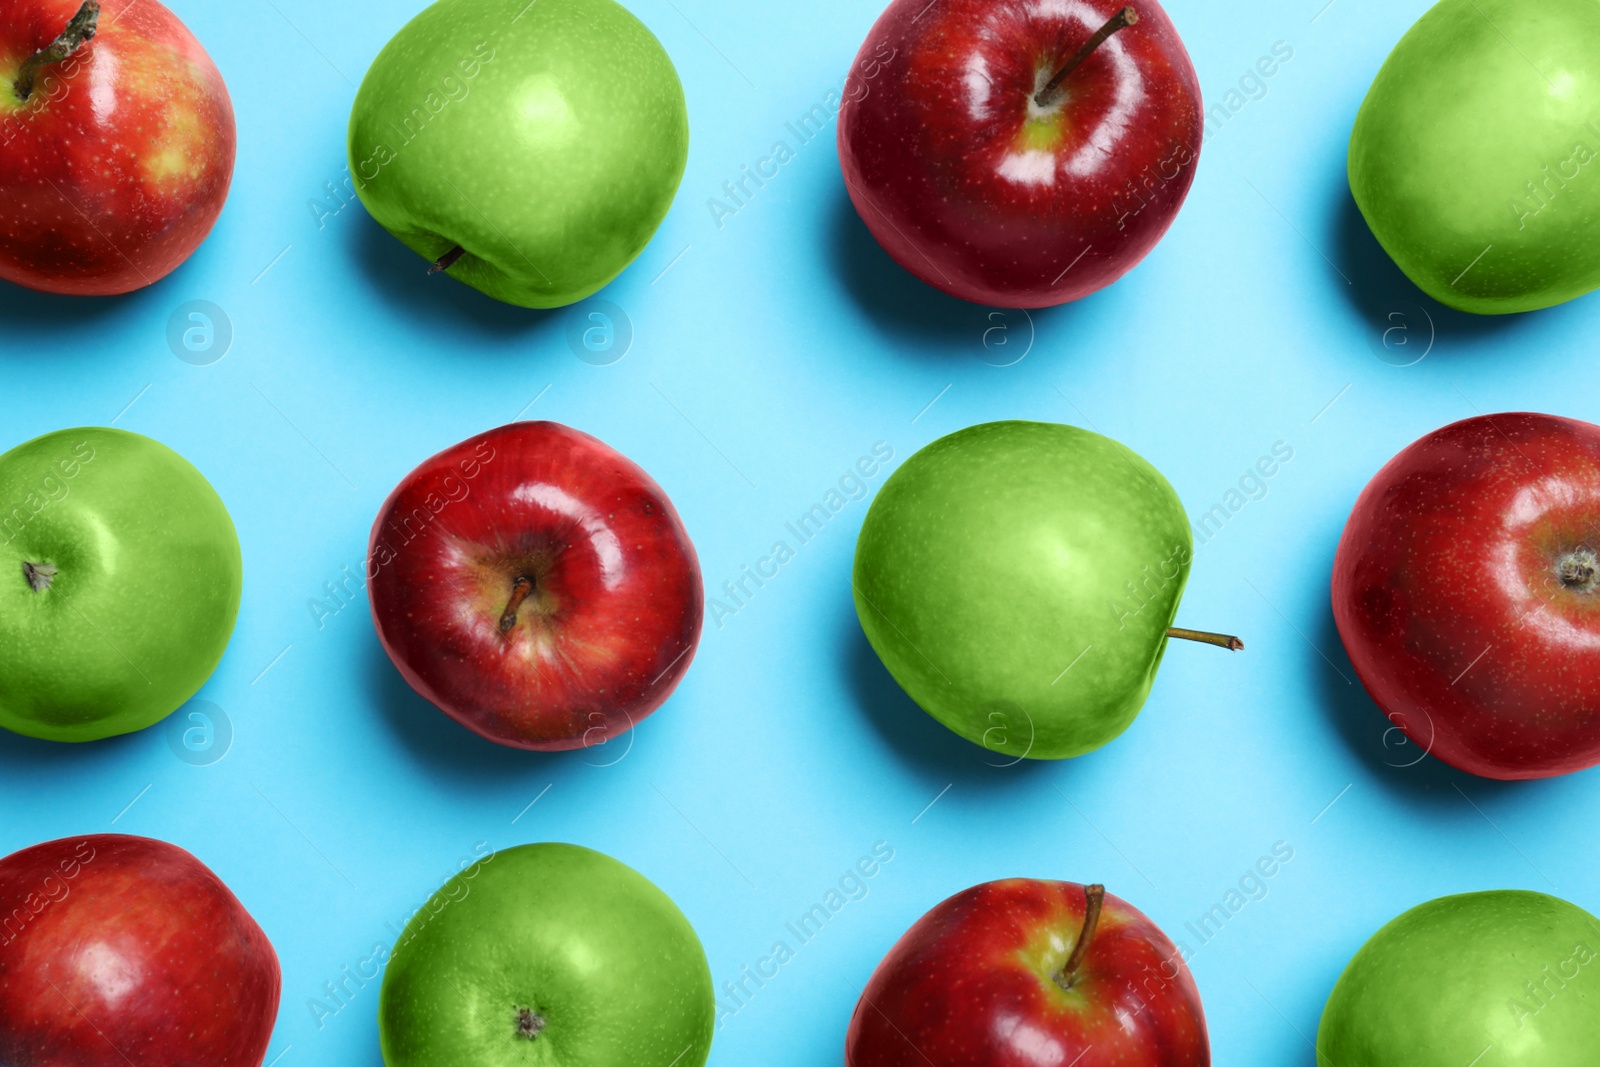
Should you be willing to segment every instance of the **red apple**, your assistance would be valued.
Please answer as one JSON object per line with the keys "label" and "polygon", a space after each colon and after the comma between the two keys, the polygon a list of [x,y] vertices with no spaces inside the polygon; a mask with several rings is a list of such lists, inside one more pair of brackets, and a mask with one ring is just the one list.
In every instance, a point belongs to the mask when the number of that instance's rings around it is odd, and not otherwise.
{"label": "red apple", "polygon": [[1341,536],[1332,576],[1333,612],[1341,639],[1363,685],[1387,717],[1424,751],[1477,776],[1520,780],[1568,773],[1600,763],[1600,426],[1544,414],[1510,413],[1468,418],[1427,434],[1392,458],[1362,491]]}
{"label": "red apple", "polygon": [[1210,1060],[1208,1037],[1197,988],[1175,945],[1143,914],[1095,885],[1012,878],[978,885],[943,901],[911,927],[874,971],[853,1014],[846,1041],[846,1067],[1208,1067]]}
{"label": "red apple", "polygon": [[425,461],[400,483],[382,507],[372,530],[368,563],[370,598],[379,639],[411,687],[457,721],[496,743],[527,749],[562,750],[603,744],[629,729],[665,701],[687,669],[702,628],[703,592],[697,556],[681,521],[662,489],[638,466],[599,440],[555,422],[520,422],[477,435]]}
{"label": "red apple", "polygon": [[1203,114],[1196,73],[1174,26],[1155,0],[1126,7],[1108,0],[938,0],[893,0],[868,36],[848,79],[838,125],[839,156],[849,195],[868,228],[894,259],[920,279],[958,298],[1004,307],[1041,307],[1078,299],[1117,280],[1147,254],[1171,224],[1192,182],[1202,140]]}
{"label": "red apple", "polygon": [[37,0],[0,0],[0,278],[39,290],[76,295],[118,295],[153,283],[180,265],[209,233],[223,206],[232,175],[236,142],[233,109],[222,78],[206,51],[176,16],[153,0]]}
{"label": "red apple", "polygon": [[9,1067],[260,1067],[268,1048],[280,997],[280,964],[266,935],[218,877],[188,852],[165,842],[124,835],[90,835],[38,844],[0,860],[0,1062]]}

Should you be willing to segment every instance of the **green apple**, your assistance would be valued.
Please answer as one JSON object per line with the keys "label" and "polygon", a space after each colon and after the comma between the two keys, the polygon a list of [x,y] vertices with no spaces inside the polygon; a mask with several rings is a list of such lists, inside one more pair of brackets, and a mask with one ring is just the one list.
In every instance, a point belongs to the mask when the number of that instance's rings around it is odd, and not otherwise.
{"label": "green apple", "polygon": [[1600,1053],[1600,926],[1588,912],[1566,901],[1540,893],[1507,890],[1446,896],[1415,907],[1386,924],[1357,952],[1339,978],[1323,1012],[1317,1044],[1319,1067],[1578,1067],[1595,1063]]}
{"label": "green apple", "polygon": [[657,39],[629,11],[609,0],[438,0],[411,20],[379,53],[356,95],[348,133],[351,175],[358,195],[374,218],[413,250],[453,276],[501,301],[535,309],[562,306],[588,297],[618,275],[643,250],[668,210],[685,168],[688,142],[687,104],[674,66]]}
{"label": "green apple", "polygon": [[1509,314],[1565,302],[1600,286],[1600,114],[1591,105],[1600,95],[1600,6],[1592,0],[1441,0],[1406,33],[1380,69],[1357,115],[1349,150],[1348,177],[1355,200],[1377,240],[1412,281],[1441,303],[1468,312]]}
{"label": "green apple", "polygon": [[495,851],[449,880],[407,925],[387,965],[378,1007],[382,1053],[386,1067],[703,1067],[711,1049],[715,1005],[708,963],[695,931],[675,904],[644,876],[609,856],[575,845],[546,843]]}
{"label": "green apple", "polygon": [[242,576],[240,544],[225,506],[205,478],[180,455],[148,437],[113,428],[82,428],[47,433],[0,455],[0,726],[24,735],[60,741],[87,741],[143,729],[170,714],[195,693],[215,669],[227,645],[239,608]]}
{"label": "green apple", "polygon": [[[886,481],[870,507],[857,543],[853,581],[857,613],[869,641],[894,678],[923,709],[958,734],[994,751],[1020,757],[1065,758],[1088,752],[1115,738],[1133,721],[1150,691],[1190,569],[1193,537],[1183,506],[1156,468],[1117,441],[1073,426],[1011,420],[973,426],[939,439],[913,455]],[[1230,647],[1243,647],[1226,635],[1172,631]]]}

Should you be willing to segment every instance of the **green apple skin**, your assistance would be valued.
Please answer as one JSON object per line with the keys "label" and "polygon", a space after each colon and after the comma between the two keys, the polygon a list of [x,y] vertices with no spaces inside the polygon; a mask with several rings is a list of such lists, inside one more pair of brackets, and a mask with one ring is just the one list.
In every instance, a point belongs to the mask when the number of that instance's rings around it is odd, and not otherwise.
{"label": "green apple skin", "polygon": [[467,253],[446,272],[496,299],[529,308],[559,307],[586,298],[615,278],[643,250],[669,208],[686,166],[689,133],[685,96],[673,64],[656,37],[626,9],[608,0],[438,0],[401,29],[378,55],[357,93],[348,131],[350,169],[357,194],[375,220],[428,261],[437,260],[458,244]]}
{"label": "green apple skin", "polygon": [[606,855],[575,845],[546,842],[496,851],[449,880],[407,925],[388,963],[380,994],[379,1021],[383,1060],[390,1067],[703,1067],[712,1044],[715,1004],[709,967],[697,934],[675,904],[642,874]]}
{"label": "green apple skin", "polygon": [[1189,571],[1193,538],[1184,509],[1170,485],[1152,465],[1116,441],[1073,426],[1008,420],[972,426],[936,440],[909,458],[882,486],[865,519],[855,554],[853,581],[857,613],[868,640],[897,682],[931,716],[968,740],[1010,756],[1055,759],[1080,755],[1113,740],[1134,720],[1151,688]]}
{"label": "green apple skin", "polygon": [[1600,97],[1600,6],[1590,0],[1441,0],[1406,33],[1380,69],[1357,115],[1349,148],[1348,178],[1355,201],[1381,246],[1416,285],[1442,303],[1462,311],[1491,314],[1527,311],[1568,301],[1600,286],[1600,117],[1590,105]]}
{"label": "green apple skin", "polygon": [[[0,727],[28,736],[59,741],[89,741],[140,730],[164,718],[193,696],[214,670],[226,649],[238,612],[242,582],[241,553],[236,531],[223,502],[201,473],[179,454],[149,438],[113,427],[53,431],[0,454]],[[38,591],[28,579],[29,565],[56,568]]]}
{"label": "green apple skin", "polygon": [[1336,983],[1323,1014],[1316,1043],[1320,1067],[1458,1067],[1481,1062],[1481,1067],[1587,1067],[1595,1062],[1600,1043],[1600,926],[1588,912],[1566,901],[1540,893],[1506,890],[1447,896],[1416,906],[1385,925],[1356,953]]}

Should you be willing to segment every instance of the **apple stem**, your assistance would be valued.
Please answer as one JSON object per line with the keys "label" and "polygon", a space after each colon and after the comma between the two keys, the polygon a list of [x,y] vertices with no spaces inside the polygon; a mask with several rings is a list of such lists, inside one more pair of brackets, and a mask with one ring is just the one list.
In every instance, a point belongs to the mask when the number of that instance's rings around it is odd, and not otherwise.
{"label": "apple stem", "polygon": [[429,275],[445,272],[467,252],[461,245],[456,245],[435,261],[428,271]]}
{"label": "apple stem", "polygon": [[1087,954],[1101,915],[1105,891],[1104,886],[1100,884],[1087,885],[1084,890],[1086,899],[1084,921],[1075,946],[1061,970],[1055,977],[1056,983],[1064,990],[1071,990],[1077,972]]}
{"label": "apple stem", "polygon": [[1053,76],[1034,96],[1035,103],[1041,107],[1047,106],[1050,98],[1064,80],[1106,40],[1120,29],[1136,24],[1140,19],[1134,7],[1125,6],[1112,16]]}
{"label": "apple stem", "polygon": [[30,588],[37,593],[49,589],[55,576],[58,572],[56,566],[46,563],[23,562],[22,569],[26,580]]}
{"label": "apple stem", "polygon": [[1600,558],[1592,549],[1581,548],[1566,554],[1558,561],[1556,571],[1561,585],[1568,590],[1585,593],[1593,592],[1600,583]]}
{"label": "apple stem", "polygon": [[505,609],[498,623],[498,629],[503,634],[507,633],[516,625],[518,609],[534,588],[533,580],[525,576],[519,576],[513,583],[512,592]]}
{"label": "apple stem", "polygon": [[26,103],[33,91],[38,70],[50,65],[65,60],[95,36],[101,7],[100,0],[85,0],[61,34],[47,46],[27,59],[20,68],[13,85],[18,98]]}
{"label": "apple stem", "polygon": [[1171,627],[1166,632],[1167,637],[1195,641],[1229,649],[1231,651],[1241,651],[1245,648],[1242,640],[1235,636],[1205,631],[1201,631],[1175,627]]}
{"label": "apple stem", "polygon": [[531,1009],[523,1007],[518,1009],[517,1036],[533,1040],[545,1028],[546,1024],[544,1017],[535,1013]]}

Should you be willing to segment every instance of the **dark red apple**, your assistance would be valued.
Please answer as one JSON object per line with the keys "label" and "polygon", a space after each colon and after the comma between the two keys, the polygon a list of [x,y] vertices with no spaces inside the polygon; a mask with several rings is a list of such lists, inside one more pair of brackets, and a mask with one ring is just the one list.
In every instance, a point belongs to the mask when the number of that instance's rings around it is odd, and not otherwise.
{"label": "dark red apple", "polygon": [[943,901],[911,927],[874,971],[853,1014],[846,1041],[846,1067],[1209,1067],[1209,1042],[1198,990],[1176,946],[1142,913],[1095,885],[1012,878],[978,885]]}
{"label": "dark red apple", "polygon": [[1361,681],[1378,706],[1420,749],[1472,774],[1499,779],[1538,778],[1568,773],[1600,763],[1600,426],[1571,419],[1534,413],[1505,413],[1464,419],[1424,436],[1390,459],[1360,494],[1339,543],[1332,576],[1333,612],[1341,639]]}
{"label": "dark red apple", "polygon": [[266,935],[217,876],[187,851],[162,841],[124,835],[92,835],[42,843],[0,859],[0,1065],[23,1067],[260,1067],[267,1051],[280,999],[280,964]]}
{"label": "dark red apple", "polygon": [[1104,0],[1045,3],[1031,0],[893,0],[868,36],[847,81],[838,127],[839,156],[849,195],[869,230],[895,260],[922,280],[958,298],[1004,307],[1040,307],[1075,300],[1112,283],[1143,259],[1171,224],[1192,182],[1202,140],[1203,113],[1196,73],[1175,28],[1156,0],[1140,0],[1132,8]]}
{"label": "dark red apple", "polygon": [[39,290],[76,295],[118,295],[153,283],[180,265],[209,233],[226,200],[235,158],[236,136],[232,107],[223,79],[202,46],[175,15],[153,0],[0,0],[0,278]]}
{"label": "dark red apple", "polygon": [[520,422],[480,434],[425,461],[398,485],[381,509],[373,528],[367,565],[372,609],[380,641],[411,687],[457,721],[496,743],[528,749],[561,750],[604,744],[631,728],[665,701],[687,669],[700,635],[704,601],[698,558],[679,517],[663,490],[636,464],[588,434],[551,422]]}

